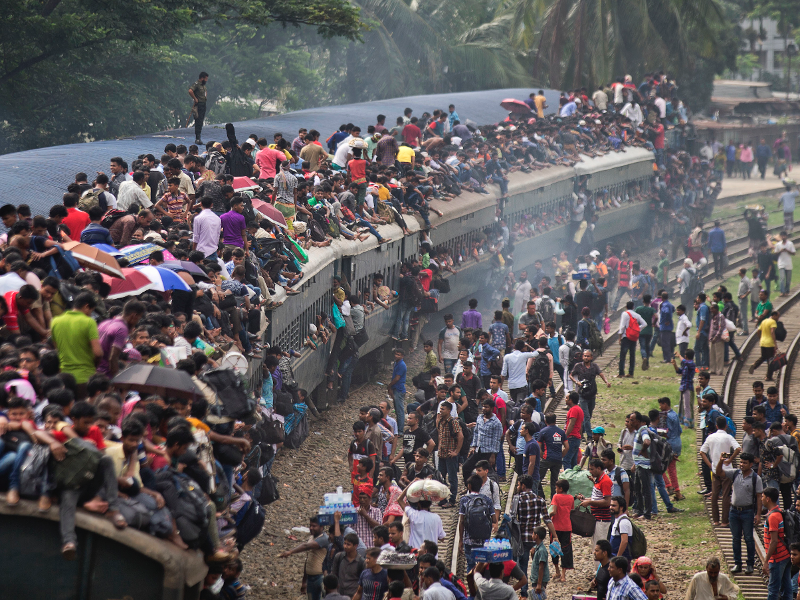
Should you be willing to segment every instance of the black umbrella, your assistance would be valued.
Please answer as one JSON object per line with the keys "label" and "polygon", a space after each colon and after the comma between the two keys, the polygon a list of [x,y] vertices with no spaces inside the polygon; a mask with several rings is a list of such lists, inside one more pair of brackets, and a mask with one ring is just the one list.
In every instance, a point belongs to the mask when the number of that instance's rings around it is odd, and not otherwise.
{"label": "black umbrella", "polygon": [[184,371],[147,364],[140,363],[132,365],[118,374],[111,383],[120,388],[127,390],[131,389],[148,394],[157,394],[163,397],[182,397],[191,399],[203,396],[203,392],[196,386],[190,375]]}

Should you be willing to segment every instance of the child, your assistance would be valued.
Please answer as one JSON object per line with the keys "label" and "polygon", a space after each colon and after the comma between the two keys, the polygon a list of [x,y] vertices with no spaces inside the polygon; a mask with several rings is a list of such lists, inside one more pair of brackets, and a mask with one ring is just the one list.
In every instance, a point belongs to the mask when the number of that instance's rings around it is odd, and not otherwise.
{"label": "child", "polygon": [[394,581],[389,584],[388,589],[389,600],[401,600],[403,596],[405,589],[402,581]]}
{"label": "child", "polygon": [[676,309],[676,313],[678,316],[678,321],[676,325],[676,342],[678,346],[680,355],[684,357],[689,345],[689,332],[692,325],[690,320],[686,315],[686,307],[683,305],[679,305]]}
{"label": "child", "polygon": [[592,439],[587,444],[581,464],[581,469],[583,469],[586,462],[591,458],[600,458],[601,453],[606,449],[612,446],[604,439],[605,429],[601,426],[592,428]]}
{"label": "child", "polygon": [[676,365],[674,356],[671,363],[677,373],[681,375],[681,380],[679,388],[681,399],[679,410],[679,418],[681,418],[683,426],[693,428],[694,426],[693,412],[694,406],[694,388],[693,381],[696,369],[694,361],[694,350],[686,349],[685,356],[681,362],[680,367]]}
{"label": "child", "polygon": [[230,511],[231,515],[234,519],[235,524],[238,526],[241,522],[252,502],[252,494],[255,487],[261,482],[262,478],[260,471],[255,468],[251,468],[243,476],[241,485],[239,498],[230,505]]}
{"label": "child", "polygon": [[549,554],[544,542],[547,530],[543,527],[539,526],[534,528],[533,537],[534,546],[532,550],[530,579],[531,583],[530,600],[544,600],[546,597],[546,587],[550,580],[548,561]]}
{"label": "child", "polygon": [[561,479],[556,482],[556,493],[551,500],[551,506],[549,511],[563,555],[562,557],[554,556],[553,563],[560,582],[566,582],[566,571],[573,568],[573,551],[571,541],[571,526],[570,513],[574,506],[576,500],[568,492],[570,486],[567,480]]}
{"label": "child", "polygon": [[172,217],[175,222],[184,222],[188,220],[188,213],[189,199],[187,195],[179,190],[180,182],[180,178],[174,177],[168,180],[168,190],[154,206],[154,210],[166,216]]}
{"label": "child", "polygon": [[241,559],[237,557],[226,564],[223,570],[222,576],[224,583],[223,587],[220,593],[220,600],[245,600],[248,589],[238,580],[244,567]]}
{"label": "child", "polygon": [[764,385],[762,381],[755,381],[752,385],[754,395],[747,400],[746,407],[746,411],[745,416],[752,416],[754,407],[764,403],[767,399],[764,396]]}
{"label": "child", "polygon": [[425,360],[422,371],[425,372],[430,372],[430,370],[438,364],[438,359],[433,349],[434,347],[433,341],[429,340],[426,340],[423,345],[423,347],[425,354]]}
{"label": "child", "polygon": [[[36,430],[31,418],[30,402],[21,397],[12,397],[8,402],[6,410],[6,417],[0,417],[0,423],[5,424],[6,432],[0,442],[0,475],[9,477],[9,488],[6,498],[6,503],[10,506],[16,506],[20,499],[20,471],[33,443],[49,445],[55,460],[62,460],[66,454],[66,448],[46,432]],[[47,485],[42,484],[42,493],[39,500],[39,512],[46,512],[51,507],[49,495],[45,492]]]}

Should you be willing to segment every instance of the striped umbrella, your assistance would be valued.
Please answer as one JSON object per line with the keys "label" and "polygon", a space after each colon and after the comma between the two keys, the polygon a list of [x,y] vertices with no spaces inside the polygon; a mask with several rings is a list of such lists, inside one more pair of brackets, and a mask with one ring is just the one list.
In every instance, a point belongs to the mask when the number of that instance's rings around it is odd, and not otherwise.
{"label": "striped umbrella", "polygon": [[131,245],[123,247],[119,251],[121,257],[127,259],[130,265],[134,265],[148,260],[151,253],[163,250],[160,246],[152,243],[145,243],[143,244]]}
{"label": "striped umbrella", "polygon": [[175,290],[191,291],[189,286],[176,272],[158,267],[148,266],[138,266],[135,269],[147,277],[153,284],[153,289],[160,291]]}

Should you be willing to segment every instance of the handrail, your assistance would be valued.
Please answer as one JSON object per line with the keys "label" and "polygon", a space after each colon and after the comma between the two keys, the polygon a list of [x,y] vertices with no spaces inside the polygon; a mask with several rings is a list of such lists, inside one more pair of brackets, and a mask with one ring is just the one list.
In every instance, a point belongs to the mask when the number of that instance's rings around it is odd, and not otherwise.
{"label": "handrail", "polygon": [[450,572],[455,574],[456,572],[457,574],[459,553],[461,547],[460,532],[461,515],[457,515],[457,520],[455,528],[454,537],[454,541],[451,559],[451,565]]}
{"label": "handrail", "polygon": [[514,471],[507,497],[505,512],[505,514],[511,515],[514,493],[516,489],[518,478],[518,474]]}
{"label": "handrail", "polygon": [[787,406],[789,397],[787,389],[789,381],[794,365],[794,361],[797,357],[798,351],[800,351],[800,332],[797,333],[786,353],[787,359],[787,365],[780,372],[778,385],[779,393],[779,398],[778,402]]}

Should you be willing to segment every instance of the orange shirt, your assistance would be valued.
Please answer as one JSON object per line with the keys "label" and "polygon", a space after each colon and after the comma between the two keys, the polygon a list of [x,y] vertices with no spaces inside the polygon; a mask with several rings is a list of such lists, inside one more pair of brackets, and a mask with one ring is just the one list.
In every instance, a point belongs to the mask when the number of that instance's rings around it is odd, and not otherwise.
{"label": "orange shirt", "polygon": [[778,539],[777,548],[775,552],[771,557],[769,561],[770,563],[783,561],[791,557],[785,543],[783,515],[780,510],[776,508],[769,513],[764,523],[764,545],[765,549],[769,549],[771,534],[773,532],[778,532]]}

